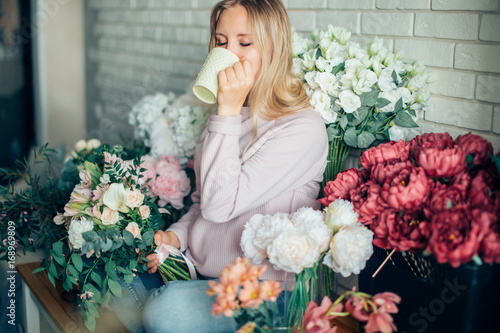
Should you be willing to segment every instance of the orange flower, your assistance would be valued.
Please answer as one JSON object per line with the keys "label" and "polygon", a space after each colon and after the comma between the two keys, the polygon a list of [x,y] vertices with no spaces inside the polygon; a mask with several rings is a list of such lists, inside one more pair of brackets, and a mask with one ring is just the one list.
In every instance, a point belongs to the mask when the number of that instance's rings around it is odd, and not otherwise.
{"label": "orange flower", "polygon": [[262,304],[264,300],[261,296],[260,289],[258,281],[245,281],[243,284],[243,288],[239,291],[238,298],[241,303],[241,307],[244,308],[252,307],[256,309]]}
{"label": "orange flower", "polygon": [[260,297],[267,301],[276,302],[278,296],[283,290],[284,289],[280,288],[280,283],[276,281],[270,280],[266,280],[268,281],[263,281],[260,285]]}
{"label": "orange flower", "polygon": [[236,301],[224,296],[218,296],[215,303],[213,304],[212,305],[212,312],[211,310],[212,315],[217,315],[215,316],[222,314],[226,316],[227,317],[232,317],[233,315],[234,309],[235,311],[238,307],[238,303]]}

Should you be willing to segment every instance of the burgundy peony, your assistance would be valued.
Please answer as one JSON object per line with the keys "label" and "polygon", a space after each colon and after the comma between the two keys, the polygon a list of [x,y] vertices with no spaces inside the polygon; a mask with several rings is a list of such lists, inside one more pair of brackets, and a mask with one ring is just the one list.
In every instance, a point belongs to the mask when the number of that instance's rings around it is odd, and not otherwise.
{"label": "burgundy peony", "polygon": [[472,213],[467,206],[459,206],[441,212],[433,216],[431,222],[431,232],[427,249],[430,252],[434,254],[438,262],[443,263],[448,262],[454,267],[458,267],[460,264],[469,262],[473,256],[477,254],[479,249],[480,244],[484,235],[481,231],[480,225],[472,222]]}
{"label": "burgundy peony", "polygon": [[424,134],[417,136],[412,140],[410,142],[410,157],[414,157],[422,147],[428,148],[438,148],[442,149],[446,148],[453,147],[454,142],[451,136],[447,133],[424,133]]}
{"label": "burgundy peony", "polygon": [[444,210],[452,208],[459,205],[464,205],[466,202],[466,193],[461,186],[451,185],[448,188],[445,184],[441,184],[433,189],[431,193],[429,201],[425,208],[426,216],[431,216],[435,213],[438,213]]}
{"label": "burgundy peony", "polygon": [[406,166],[392,179],[387,179],[380,191],[380,195],[387,205],[395,210],[410,209],[414,209],[421,205],[428,195],[431,187],[431,182],[427,177],[423,168],[410,166]]}
{"label": "burgundy peony", "polygon": [[490,156],[493,152],[493,148],[491,143],[487,140],[478,135],[470,133],[458,136],[455,140],[455,144],[463,149],[466,157],[470,154],[474,154],[474,158],[471,165],[483,164],[489,161]]}
{"label": "burgundy peony", "polygon": [[470,186],[468,192],[468,196],[470,199],[470,203],[471,207],[477,207],[492,206],[494,203],[494,199],[491,193],[494,191],[496,178],[486,170],[480,170],[477,174],[471,181]]}
{"label": "burgundy peony", "polygon": [[402,140],[395,142],[392,141],[378,145],[367,150],[361,155],[360,160],[360,165],[365,169],[369,170],[377,164],[382,163],[382,164],[391,161],[404,161],[408,160],[409,156],[409,144],[407,144]]}
{"label": "burgundy peony", "polygon": [[438,148],[422,148],[417,151],[415,158],[418,165],[424,168],[429,177],[446,178],[452,177],[456,175],[466,168],[465,153],[458,147],[451,148],[446,148],[442,149]]}
{"label": "burgundy peony", "polygon": [[325,197],[320,199],[319,200],[323,206],[328,207],[330,203],[334,201],[339,198],[346,200],[350,200],[350,191],[358,187],[363,181],[362,177],[358,169],[352,168],[339,173],[336,177],[334,181],[328,181],[323,191]]}
{"label": "burgundy peony", "polygon": [[377,183],[383,185],[387,179],[391,179],[397,175],[403,168],[413,165],[409,160],[402,162],[401,161],[391,162],[384,164],[378,164],[373,167],[371,173],[371,179]]}
{"label": "burgundy peony", "polygon": [[380,192],[381,186],[372,181],[368,181],[365,183],[360,185],[358,188],[351,190],[350,195],[354,210],[358,215],[358,221],[361,223],[366,224],[370,223],[375,220],[380,213],[384,210],[386,206],[380,197]]}
{"label": "burgundy peony", "polygon": [[450,185],[453,185],[459,187],[464,191],[466,191],[469,187],[471,180],[471,178],[468,167],[464,169],[464,170],[448,180],[450,180]]}
{"label": "burgundy peony", "polygon": [[500,235],[497,228],[496,230],[490,229],[488,233],[485,236],[480,248],[480,253],[483,260],[487,263],[493,263],[500,264]]}
{"label": "burgundy peony", "polygon": [[401,213],[393,210],[385,210],[378,218],[375,222],[370,225],[370,229],[375,233],[373,244],[381,248],[391,249],[392,248],[398,251],[419,251],[426,247],[428,240],[428,222],[421,210],[405,211]]}

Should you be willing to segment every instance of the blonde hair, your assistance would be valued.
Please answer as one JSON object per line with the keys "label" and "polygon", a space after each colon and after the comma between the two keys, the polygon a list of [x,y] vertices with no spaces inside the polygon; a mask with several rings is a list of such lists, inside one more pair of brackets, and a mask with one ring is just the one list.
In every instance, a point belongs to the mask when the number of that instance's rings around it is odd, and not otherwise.
{"label": "blonde hair", "polygon": [[284,115],[300,111],[310,107],[309,99],[299,79],[294,76],[291,72],[293,62],[292,53],[291,25],[285,8],[281,0],[223,0],[216,4],[212,10],[210,23],[211,31],[209,50],[216,46],[215,32],[221,13],[225,10],[238,5],[243,6],[247,10],[252,30],[253,41],[262,58],[262,66],[258,77],[248,97],[248,101],[254,121],[255,138],[257,128],[256,123],[258,115],[270,120],[276,119]]}

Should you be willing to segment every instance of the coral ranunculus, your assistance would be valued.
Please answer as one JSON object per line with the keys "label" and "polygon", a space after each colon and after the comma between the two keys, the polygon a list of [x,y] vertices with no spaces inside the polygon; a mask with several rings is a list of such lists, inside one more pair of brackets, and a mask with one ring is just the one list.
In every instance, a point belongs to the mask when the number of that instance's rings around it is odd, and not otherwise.
{"label": "coral ranunculus", "polygon": [[377,164],[381,163],[385,163],[391,161],[403,161],[408,160],[409,156],[409,144],[405,144],[404,140],[400,140],[396,142],[390,142],[381,144],[375,147],[373,147],[365,151],[360,158],[360,165],[365,169],[369,170]]}
{"label": "coral ranunculus", "polygon": [[485,139],[480,136],[470,133],[458,136],[455,140],[456,145],[462,148],[466,157],[470,154],[474,154],[474,158],[472,161],[472,165],[484,164],[489,160],[490,156],[493,152],[493,148],[491,143]]}
{"label": "coral ranunculus", "polygon": [[447,148],[442,149],[436,148],[423,148],[419,150],[415,157],[418,165],[424,168],[429,177],[446,178],[452,177],[458,174],[466,168],[466,164],[465,155],[461,148],[457,147]]}
{"label": "coral ranunculus", "polygon": [[380,191],[380,195],[387,205],[396,210],[409,209],[414,209],[421,205],[428,195],[430,191],[431,182],[427,177],[423,168],[410,166],[402,169],[392,180],[390,179],[386,180]]}
{"label": "coral ranunculus", "polygon": [[350,200],[350,191],[358,187],[363,181],[362,177],[358,169],[352,168],[339,173],[336,177],[334,181],[329,181],[323,190],[325,197],[318,200],[324,205],[322,206],[328,207],[330,203],[334,201],[339,198],[346,200]]}

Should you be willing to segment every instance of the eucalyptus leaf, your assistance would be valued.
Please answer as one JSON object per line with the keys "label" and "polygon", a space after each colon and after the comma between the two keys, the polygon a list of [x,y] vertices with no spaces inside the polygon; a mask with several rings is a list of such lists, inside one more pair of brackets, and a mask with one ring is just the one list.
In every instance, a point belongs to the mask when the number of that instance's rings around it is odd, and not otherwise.
{"label": "eucalyptus leaf", "polygon": [[92,243],[86,242],[84,242],[81,248],[81,252],[84,253],[85,253],[89,252],[92,248]]}
{"label": "eucalyptus leaf", "polygon": [[373,90],[372,91],[363,93],[360,97],[362,106],[368,106],[370,107],[375,105],[376,104],[379,93],[379,90],[375,90],[377,89]]}
{"label": "eucalyptus leaf", "polygon": [[327,126],[326,130],[327,132],[328,137],[328,141],[332,141],[334,138],[338,136],[339,132],[339,130],[333,126]]}
{"label": "eucalyptus leaf", "polygon": [[88,242],[92,242],[99,238],[99,237],[96,231],[91,230],[83,233],[82,234],[83,239]]}
{"label": "eucalyptus leaf", "polygon": [[388,141],[388,139],[384,134],[380,133],[376,133],[375,136],[376,139],[382,141]]}
{"label": "eucalyptus leaf", "polygon": [[340,127],[345,130],[346,127],[348,123],[348,120],[346,115],[343,115],[341,118],[339,124],[340,122]]}
{"label": "eucalyptus leaf", "polygon": [[368,148],[375,140],[375,136],[371,133],[366,131],[362,131],[357,137],[357,144],[359,148]]}
{"label": "eucalyptus leaf", "polygon": [[151,246],[153,244],[154,238],[154,231],[152,230],[148,230],[150,231],[146,231],[143,235],[143,238],[145,242],[146,246]]}
{"label": "eucalyptus leaf", "polygon": [[361,120],[357,118],[351,114],[348,114],[347,117],[348,121],[348,125],[354,127],[362,123],[362,120]]}
{"label": "eucalyptus leaf", "polygon": [[124,229],[122,233],[123,235],[123,239],[126,245],[131,246],[134,244],[134,236],[129,231],[125,230]]}
{"label": "eucalyptus leaf", "polygon": [[378,131],[378,130],[384,126],[384,122],[380,121],[376,121],[372,123],[367,128],[369,132],[374,133]]}
{"label": "eucalyptus leaf", "polygon": [[353,116],[360,120],[360,121],[364,121],[369,113],[370,109],[370,107],[360,107],[355,111],[353,112]]}
{"label": "eucalyptus leaf", "polygon": [[407,128],[411,128],[418,127],[418,126],[408,113],[404,112],[405,111],[401,111],[396,114],[396,115],[394,119],[396,125],[402,127]]}
{"label": "eucalyptus leaf", "polygon": [[108,251],[112,251],[111,252],[119,248],[123,245],[123,240],[122,238],[118,238],[113,241],[113,244],[110,250]]}
{"label": "eucalyptus leaf", "polygon": [[357,143],[357,135],[355,130],[353,129],[348,129],[344,134],[344,142],[348,145],[355,148],[358,148]]}
{"label": "eucalyptus leaf", "polygon": [[103,238],[101,242],[101,250],[102,252],[106,252],[110,250],[113,245],[113,240],[108,238]]}
{"label": "eucalyptus leaf", "polygon": [[392,102],[387,99],[383,98],[378,98],[377,101],[376,105],[379,109],[384,107],[390,104]]}

